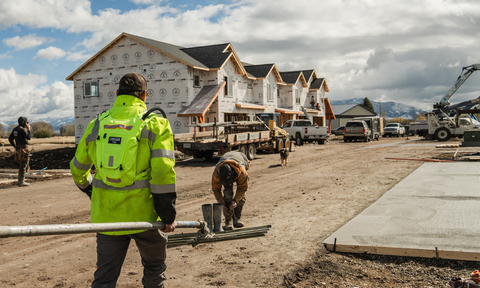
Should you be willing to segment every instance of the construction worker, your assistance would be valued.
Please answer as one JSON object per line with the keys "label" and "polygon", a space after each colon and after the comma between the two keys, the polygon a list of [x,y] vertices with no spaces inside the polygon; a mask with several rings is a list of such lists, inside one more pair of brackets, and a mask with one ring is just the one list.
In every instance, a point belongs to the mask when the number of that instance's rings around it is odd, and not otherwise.
{"label": "construction worker", "polygon": [[20,187],[25,186],[29,186],[30,184],[25,182],[25,173],[27,172],[29,163],[30,156],[28,146],[28,142],[31,138],[31,134],[30,127],[29,123],[26,117],[18,117],[18,126],[13,129],[8,139],[11,145],[15,148],[16,152],[15,158],[18,163],[19,161],[19,167],[18,180],[17,185]]}
{"label": "construction worker", "polygon": [[[246,200],[245,198],[245,194],[248,189],[248,175],[247,171],[250,166],[250,162],[244,153],[235,151],[231,151],[226,153],[221,157],[214,170],[212,177],[212,189],[217,202],[224,204],[225,225],[224,230],[232,230],[233,227],[238,228],[245,226],[241,220],[240,222],[242,210]],[[233,184],[236,183],[236,192],[233,196]],[[222,186],[224,187],[223,194],[222,193]]]}
{"label": "construction worker", "polygon": [[[135,73],[128,73],[121,78],[116,100],[110,110],[101,114],[88,125],[84,134],[78,145],[75,156],[70,165],[73,178],[77,186],[91,198],[91,223],[154,221],[162,221],[165,225],[164,230],[146,230],[105,232],[97,233],[97,267],[91,287],[115,287],[131,238],[135,241],[141,256],[144,272],[142,282],[144,287],[164,287],[166,264],[165,266],[167,237],[165,233],[174,231],[176,226],[176,177],[174,169],[175,162],[172,130],[168,120],[153,113],[144,119],[145,101],[147,95],[147,81],[142,75]],[[129,139],[125,139],[113,133],[133,133]],[[132,181],[122,188],[122,182],[129,175]],[[93,179],[90,173],[93,164],[97,170]],[[125,125],[126,121],[131,121],[132,125]],[[114,175],[120,175],[116,179]]]}

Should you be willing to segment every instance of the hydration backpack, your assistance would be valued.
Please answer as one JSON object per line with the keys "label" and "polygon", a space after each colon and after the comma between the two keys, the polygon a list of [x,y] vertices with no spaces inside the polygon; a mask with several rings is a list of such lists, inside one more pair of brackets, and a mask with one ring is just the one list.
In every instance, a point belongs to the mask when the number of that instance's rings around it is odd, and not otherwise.
{"label": "hydration backpack", "polygon": [[103,182],[109,186],[118,187],[124,187],[132,185],[135,181],[135,177],[137,174],[136,167],[138,146],[143,128],[148,121],[147,117],[154,110],[160,110],[165,117],[164,111],[158,108],[154,108],[142,115],[142,114],[130,119],[115,119],[110,115],[109,111],[102,113],[99,117],[99,127],[96,145],[96,161],[95,165],[101,176]]}

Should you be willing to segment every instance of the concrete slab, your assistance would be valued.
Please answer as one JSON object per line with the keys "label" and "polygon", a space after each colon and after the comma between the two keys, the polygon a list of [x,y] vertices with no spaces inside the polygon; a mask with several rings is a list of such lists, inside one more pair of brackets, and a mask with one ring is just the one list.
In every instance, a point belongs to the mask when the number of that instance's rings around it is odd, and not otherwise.
{"label": "concrete slab", "polygon": [[455,163],[425,163],[385,194],[378,200],[341,228],[326,239],[324,243],[327,249],[342,252],[351,252],[424,257],[434,257],[463,260],[473,260],[478,261],[480,257],[480,190],[480,163],[472,162],[457,162]]}

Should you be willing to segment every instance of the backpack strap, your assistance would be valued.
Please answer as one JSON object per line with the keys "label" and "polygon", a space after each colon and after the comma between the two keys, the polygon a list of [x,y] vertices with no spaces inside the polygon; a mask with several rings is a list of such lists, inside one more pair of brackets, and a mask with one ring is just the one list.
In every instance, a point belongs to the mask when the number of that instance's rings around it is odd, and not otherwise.
{"label": "backpack strap", "polygon": [[[147,129],[147,122],[149,121],[148,117],[153,111],[157,110],[161,112],[163,117],[166,119],[166,115],[164,111],[160,108],[159,107],[155,107],[150,109],[143,115],[142,119],[144,122],[144,126],[142,130],[140,138],[146,138],[151,142],[149,143],[154,143],[157,135],[151,131]],[[155,114],[156,116],[160,116],[161,115]]]}
{"label": "backpack strap", "polygon": [[103,111],[95,120],[95,122],[91,132],[86,138],[86,144],[84,145],[88,145],[89,142],[96,141],[98,138],[98,134],[100,125],[100,121],[109,115],[109,111]]}
{"label": "backpack strap", "polygon": [[158,107],[154,107],[154,108],[149,109],[144,115],[142,118],[142,120],[145,120],[152,112],[156,110],[160,111],[163,117],[163,118],[167,118],[165,113],[162,109]]}

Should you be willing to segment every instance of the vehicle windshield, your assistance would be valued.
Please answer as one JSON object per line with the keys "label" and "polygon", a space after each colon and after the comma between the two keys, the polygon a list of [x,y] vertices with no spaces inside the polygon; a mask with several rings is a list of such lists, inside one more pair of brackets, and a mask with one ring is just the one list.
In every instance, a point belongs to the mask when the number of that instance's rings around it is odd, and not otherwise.
{"label": "vehicle windshield", "polygon": [[309,121],[296,121],[294,125],[295,126],[312,126],[312,123]]}
{"label": "vehicle windshield", "polygon": [[348,122],[346,125],[346,127],[363,127],[363,126],[362,122]]}
{"label": "vehicle windshield", "polygon": [[480,122],[477,120],[473,118],[470,120],[472,120],[472,124],[477,127],[480,127]]}
{"label": "vehicle windshield", "polygon": [[396,123],[391,123],[389,124],[388,124],[384,127],[397,127],[400,125]]}

